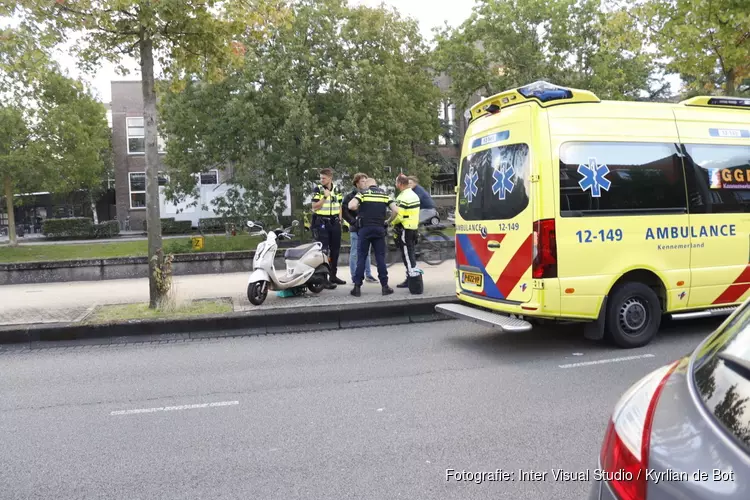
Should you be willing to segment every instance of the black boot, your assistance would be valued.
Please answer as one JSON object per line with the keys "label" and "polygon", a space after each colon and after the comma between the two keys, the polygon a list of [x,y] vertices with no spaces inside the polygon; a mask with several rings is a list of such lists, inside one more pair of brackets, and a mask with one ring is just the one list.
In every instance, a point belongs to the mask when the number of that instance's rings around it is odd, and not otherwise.
{"label": "black boot", "polygon": [[340,279],[335,275],[333,275],[330,280],[333,284],[339,285],[343,285],[347,283],[345,281]]}
{"label": "black boot", "polygon": [[401,289],[408,288],[408,279],[403,282],[397,285],[397,288]]}
{"label": "black boot", "polygon": [[386,285],[382,287],[382,295],[384,296],[389,295],[394,293],[394,290],[388,286]]}
{"label": "black boot", "polygon": [[356,297],[360,297],[361,295],[361,286],[359,285],[355,285],[351,292],[350,292],[352,296]]}

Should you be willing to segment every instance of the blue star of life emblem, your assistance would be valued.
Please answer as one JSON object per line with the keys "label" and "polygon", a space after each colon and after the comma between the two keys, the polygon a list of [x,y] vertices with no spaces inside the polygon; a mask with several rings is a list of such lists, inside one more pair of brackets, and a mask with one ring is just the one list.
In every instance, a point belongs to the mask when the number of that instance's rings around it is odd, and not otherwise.
{"label": "blue star of life emblem", "polygon": [[608,191],[611,185],[611,181],[605,177],[610,171],[607,164],[599,165],[595,158],[590,158],[588,164],[580,164],[577,170],[577,172],[584,177],[578,182],[583,191],[590,190],[591,196],[597,198],[601,197],[601,189]]}
{"label": "blue star of life emblem", "polygon": [[493,170],[493,175],[494,183],[492,188],[493,194],[498,195],[499,200],[504,200],[506,196],[506,193],[511,193],[515,185],[511,178],[515,175],[515,170],[513,166],[509,166],[505,163],[499,167],[501,168]]}
{"label": "blue star of life emblem", "polygon": [[464,190],[464,196],[470,204],[478,193],[478,188],[477,184],[478,180],[478,174],[472,168],[466,175],[464,181],[465,185]]}

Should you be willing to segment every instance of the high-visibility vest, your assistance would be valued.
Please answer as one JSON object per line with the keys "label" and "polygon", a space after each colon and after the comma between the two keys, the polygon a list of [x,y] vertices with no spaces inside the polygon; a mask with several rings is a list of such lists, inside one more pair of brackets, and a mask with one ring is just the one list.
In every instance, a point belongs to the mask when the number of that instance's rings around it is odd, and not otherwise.
{"label": "high-visibility vest", "polygon": [[398,214],[392,223],[395,225],[401,224],[406,229],[411,229],[415,230],[419,228],[420,210],[420,200],[418,196],[411,188],[407,188],[400,193],[396,200],[396,204],[398,208]]}
{"label": "high-visibility vest", "polygon": [[[329,198],[324,200],[322,207],[318,210],[314,210],[314,213],[321,216],[338,216],[340,213],[342,197],[338,190],[335,186],[332,187]],[[317,191],[312,198],[313,202],[320,201],[325,196],[323,195],[325,188],[321,185],[317,185]]]}

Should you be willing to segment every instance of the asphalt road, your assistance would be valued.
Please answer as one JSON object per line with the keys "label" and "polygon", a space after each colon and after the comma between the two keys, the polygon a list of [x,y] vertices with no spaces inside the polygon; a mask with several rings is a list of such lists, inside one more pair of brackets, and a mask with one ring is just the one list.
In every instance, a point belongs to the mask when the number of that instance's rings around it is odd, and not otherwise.
{"label": "asphalt road", "polygon": [[[504,335],[463,322],[447,321],[401,328],[382,328],[181,342],[0,350],[0,498],[5,499],[349,499],[452,499],[567,500],[587,498],[589,483],[555,481],[551,470],[583,471],[595,467],[603,433],[613,405],[628,386],[650,371],[688,352],[720,322],[677,323],[646,348],[624,351],[581,339],[577,328],[538,330],[526,335]],[[512,470],[515,481],[477,483],[446,481],[446,469],[474,471]],[[518,470],[548,472],[543,480],[520,481]],[[586,362],[640,356],[626,361],[590,364]]]}

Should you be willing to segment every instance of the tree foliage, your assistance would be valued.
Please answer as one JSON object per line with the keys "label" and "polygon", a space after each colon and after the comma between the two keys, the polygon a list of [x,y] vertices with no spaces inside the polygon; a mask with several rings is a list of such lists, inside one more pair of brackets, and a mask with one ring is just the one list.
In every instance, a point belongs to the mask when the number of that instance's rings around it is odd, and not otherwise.
{"label": "tree foliage", "polygon": [[242,60],[243,47],[239,39],[262,36],[262,27],[267,15],[278,16],[279,10],[263,0],[57,0],[16,0],[3,9],[23,19],[27,26],[36,30],[40,38],[51,39],[58,42],[75,41],[72,51],[84,70],[93,70],[103,61],[118,63],[123,72],[122,55],[133,56],[140,61],[143,99],[146,172],[146,206],[149,244],[150,307],[157,307],[161,298],[155,277],[162,264],[158,177],[159,164],[156,104],[155,70],[158,64],[166,77],[175,83],[198,76],[209,81],[222,79],[226,70]]}
{"label": "tree foliage", "polygon": [[195,185],[195,174],[209,168],[229,166],[233,173],[232,182],[246,189],[245,196],[233,191],[228,200],[245,207],[218,206],[230,214],[265,214],[283,209],[284,185],[290,183],[296,212],[321,167],[332,167],[341,179],[361,170],[385,182],[402,170],[418,174],[431,169],[418,150],[441,133],[436,114],[439,95],[428,71],[428,52],[415,23],[383,8],[349,7],[344,0],[305,0],[288,3],[291,15],[287,22],[272,26],[263,40],[243,40],[247,48],[245,65],[218,84],[195,79],[183,91],[166,94],[160,111],[168,138],[167,158],[171,195],[191,193]]}
{"label": "tree foliage", "polygon": [[669,60],[669,69],[679,74],[687,84],[687,90],[693,94],[708,94],[741,95],[750,93],[750,5],[747,0],[648,0],[636,10],[640,21],[649,28],[650,37],[664,57]]}
{"label": "tree foliage", "polygon": [[[475,93],[487,96],[539,80],[544,80],[563,85],[591,90],[602,98],[620,99],[636,97],[653,86],[652,76],[658,67],[646,49],[635,19],[628,15],[626,8],[604,9],[602,0],[483,0],[478,3],[469,19],[456,29],[446,27],[436,32],[436,48],[433,61],[436,69],[447,73],[453,79],[449,97],[458,105],[464,108]],[[655,95],[664,91],[660,86],[648,93]]]}
{"label": "tree foliage", "polygon": [[37,43],[35,35],[24,28],[3,30],[0,40],[0,79],[5,85],[0,97],[0,174],[8,207],[11,241],[14,235],[11,201],[14,193],[45,190],[61,193],[82,189],[98,189],[107,166],[109,133],[104,106],[95,100],[88,89],[79,81],[67,77],[51,59],[46,46]]}

